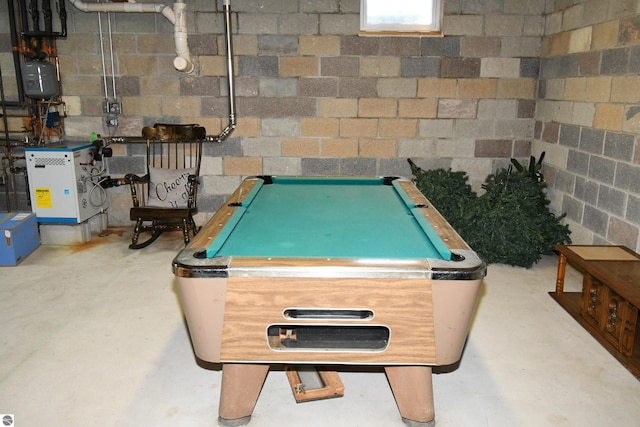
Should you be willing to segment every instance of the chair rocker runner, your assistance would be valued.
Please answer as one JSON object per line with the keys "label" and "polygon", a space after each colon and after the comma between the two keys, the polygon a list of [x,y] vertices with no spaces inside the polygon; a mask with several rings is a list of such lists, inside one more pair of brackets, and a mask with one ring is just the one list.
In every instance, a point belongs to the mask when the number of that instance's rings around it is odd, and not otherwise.
{"label": "chair rocker runner", "polygon": [[[197,191],[202,153],[202,146],[206,132],[204,128],[196,125],[177,125],[155,124],[153,128],[146,127],[141,131],[146,141],[146,175],[140,176],[132,173],[125,175],[124,181],[129,184],[133,205],[130,211],[130,219],[135,222],[134,230],[130,249],[141,249],[151,244],[165,231],[182,230],[185,244],[190,242],[190,235],[195,236],[199,230],[193,218],[197,211]],[[141,233],[151,233],[146,240],[139,242]]]}

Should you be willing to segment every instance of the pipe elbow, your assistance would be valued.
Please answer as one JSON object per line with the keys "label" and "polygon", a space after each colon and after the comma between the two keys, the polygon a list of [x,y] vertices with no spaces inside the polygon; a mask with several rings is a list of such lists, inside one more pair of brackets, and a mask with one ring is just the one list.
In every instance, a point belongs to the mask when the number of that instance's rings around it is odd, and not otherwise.
{"label": "pipe elbow", "polygon": [[174,68],[178,71],[183,72],[190,74],[194,73],[195,67],[192,61],[188,57],[182,56],[176,56],[173,61]]}
{"label": "pipe elbow", "polygon": [[89,7],[88,4],[82,1],[78,0],[70,0],[70,2],[74,7],[83,12],[87,12],[89,11]]}
{"label": "pipe elbow", "polygon": [[170,7],[163,4],[158,4],[154,6],[156,7],[156,11],[157,12],[163,15],[171,24],[175,26],[176,22],[176,16],[173,9]]}

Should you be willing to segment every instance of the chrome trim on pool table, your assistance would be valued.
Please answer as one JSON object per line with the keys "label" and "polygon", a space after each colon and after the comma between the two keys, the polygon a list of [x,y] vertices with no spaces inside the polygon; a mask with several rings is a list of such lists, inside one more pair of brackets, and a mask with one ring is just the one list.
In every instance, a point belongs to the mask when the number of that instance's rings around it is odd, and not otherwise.
{"label": "chrome trim on pool table", "polygon": [[[278,258],[265,258],[265,265],[259,266],[231,265],[234,257],[195,258],[194,254],[199,252],[199,248],[186,248],[173,259],[172,267],[174,274],[180,277],[192,278],[259,277],[304,277],[327,278],[335,277],[346,278],[412,278],[438,280],[473,280],[482,279],[486,274],[486,265],[472,250],[455,250],[466,258],[462,261],[447,261],[439,259],[419,259],[391,260],[362,258],[349,260],[341,259],[335,264],[331,258],[326,258],[326,265],[300,266],[269,266],[268,262]],[[313,259],[317,264],[319,260]]]}

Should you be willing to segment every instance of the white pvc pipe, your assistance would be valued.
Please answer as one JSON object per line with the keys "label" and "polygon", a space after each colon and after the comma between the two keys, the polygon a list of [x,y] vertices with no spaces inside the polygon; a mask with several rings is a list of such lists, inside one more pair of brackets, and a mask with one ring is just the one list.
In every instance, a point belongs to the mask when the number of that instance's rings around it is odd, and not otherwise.
{"label": "white pvc pipe", "polygon": [[89,3],[79,0],[69,0],[74,7],[84,12],[129,12],[146,13],[144,12],[160,13],[168,19],[173,24],[175,24],[175,16],[173,11],[170,7],[160,3]]}
{"label": "white pvc pipe", "polygon": [[[191,60],[188,46],[186,22],[186,5],[183,0],[179,0],[174,4],[175,12],[172,8],[161,3],[136,3],[132,0],[128,2],[118,3],[89,3],[79,0],[69,0],[74,7],[84,12],[112,12],[135,13],[160,13],[173,24],[175,29],[174,36],[177,56],[174,60],[174,66],[177,70],[188,73],[192,73],[195,68]],[[229,4],[229,0],[223,0],[223,4]]]}
{"label": "white pvc pipe", "polygon": [[174,26],[175,28],[174,35],[176,50],[176,57],[173,62],[175,68],[179,71],[188,73],[192,73],[194,70],[194,64],[191,62],[187,39],[187,28],[186,4],[183,2],[177,2],[174,4],[175,22]]}

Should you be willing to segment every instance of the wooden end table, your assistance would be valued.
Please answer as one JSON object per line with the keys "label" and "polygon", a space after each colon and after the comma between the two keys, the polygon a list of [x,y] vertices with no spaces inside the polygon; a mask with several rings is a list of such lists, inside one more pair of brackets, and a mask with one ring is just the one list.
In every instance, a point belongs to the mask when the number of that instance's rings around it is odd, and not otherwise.
{"label": "wooden end table", "polygon": [[[637,328],[640,303],[640,255],[623,246],[561,245],[557,245],[553,247],[559,254],[556,290],[549,293],[559,304],[631,372],[640,380],[640,329]],[[564,292],[564,279],[567,262],[583,274],[582,292]]]}

